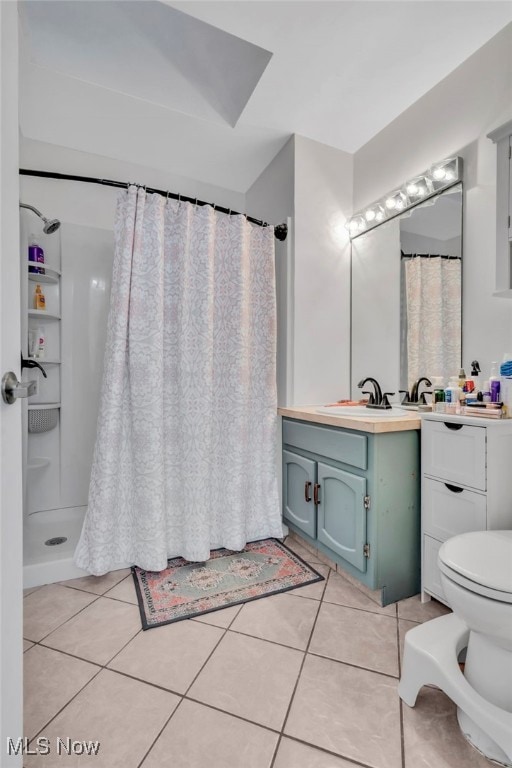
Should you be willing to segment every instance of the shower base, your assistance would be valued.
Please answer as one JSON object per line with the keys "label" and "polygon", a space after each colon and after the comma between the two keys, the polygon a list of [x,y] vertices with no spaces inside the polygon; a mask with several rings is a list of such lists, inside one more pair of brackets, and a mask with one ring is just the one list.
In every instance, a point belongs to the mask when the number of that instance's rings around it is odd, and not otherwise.
{"label": "shower base", "polygon": [[[73,555],[80,535],[85,514],[86,506],[33,512],[25,518],[23,547],[24,553],[23,564],[23,587],[27,588],[88,575],[76,566],[73,561]],[[61,543],[54,543],[62,539],[66,539]]]}

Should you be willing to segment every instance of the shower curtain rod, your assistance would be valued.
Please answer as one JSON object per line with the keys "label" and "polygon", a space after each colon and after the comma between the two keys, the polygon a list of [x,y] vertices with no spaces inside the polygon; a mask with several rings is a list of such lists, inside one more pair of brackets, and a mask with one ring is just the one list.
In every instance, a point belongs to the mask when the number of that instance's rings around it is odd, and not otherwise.
{"label": "shower curtain rod", "polygon": [[425,258],[432,259],[438,258],[448,260],[461,260],[460,256],[447,255],[437,254],[432,254],[420,253],[408,254],[401,251],[401,259],[421,258]]}
{"label": "shower curtain rod", "polygon": [[[22,175],[62,180],[92,183],[114,187],[127,189],[131,186],[143,186],[146,192],[181,201],[188,202],[201,206],[208,205],[212,206],[214,210],[231,215],[244,215],[248,221],[262,227],[268,227],[268,223],[230,209],[201,200],[158,189],[148,187],[143,185],[98,178],[45,171],[25,169],[20,168],[18,172]],[[274,235],[280,241],[286,240],[288,230],[286,222],[278,225],[274,226]]]}

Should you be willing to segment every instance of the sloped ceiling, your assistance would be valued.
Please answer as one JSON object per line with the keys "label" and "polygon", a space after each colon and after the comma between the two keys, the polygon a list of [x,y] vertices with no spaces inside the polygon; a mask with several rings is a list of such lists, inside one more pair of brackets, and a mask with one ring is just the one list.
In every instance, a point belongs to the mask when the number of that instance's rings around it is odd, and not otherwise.
{"label": "sloped ceiling", "polygon": [[512,3],[489,0],[400,1],[320,0],[175,2],[91,0],[23,0],[19,3],[22,25],[21,131],[29,138],[159,168],[244,193],[293,132],[352,153],[369,140],[512,20]]}

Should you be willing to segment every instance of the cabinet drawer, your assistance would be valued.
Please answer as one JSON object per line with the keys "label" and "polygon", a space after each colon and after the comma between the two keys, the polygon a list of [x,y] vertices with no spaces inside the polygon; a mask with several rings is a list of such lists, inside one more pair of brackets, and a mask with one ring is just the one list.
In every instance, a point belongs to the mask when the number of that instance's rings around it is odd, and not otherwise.
{"label": "cabinet drawer", "polygon": [[460,489],[453,485],[426,478],[423,484],[423,504],[422,508],[424,532],[441,541],[461,533],[486,529],[486,496],[466,489]]}
{"label": "cabinet drawer", "polygon": [[485,491],[486,487],[486,428],[451,422],[432,421],[424,420],[422,424],[422,461],[424,474],[430,475],[456,485],[461,485]]}
{"label": "cabinet drawer", "polygon": [[336,429],[284,419],[283,424],[283,444],[298,447],[313,453],[328,457],[340,462],[363,469],[367,469],[367,436],[362,434],[354,434],[346,430]]}
{"label": "cabinet drawer", "polygon": [[441,583],[440,571],[437,564],[438,553],[442,543],[428,536],[423,536],[423,563],[422,584],[423,588],[446,603],[446,598]]}

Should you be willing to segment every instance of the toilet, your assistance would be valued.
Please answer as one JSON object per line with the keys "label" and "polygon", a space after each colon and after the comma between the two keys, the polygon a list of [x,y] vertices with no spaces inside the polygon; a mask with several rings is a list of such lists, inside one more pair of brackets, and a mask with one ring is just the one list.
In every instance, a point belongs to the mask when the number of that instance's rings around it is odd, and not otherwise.
{"label": "toilet", "polygon": [[[464,533],[447,540],[440,548],[438,559],[444,595],[454,613],[426,622],[406,634],[402,679],[399,686],[399,694],[406,703],[413,707],[420,688],[429,683],[439,686],[457,705],[458,722],[465,737],[487,758],[502,766],[512,767],[512,531],[488,531]],[[459,670],[458,658],[465,647],[466,653],[464,673]]]}
{"label": "toilet", "polygon": [[[447,600],[453,611],[468,627],[469,633],[464,675],[469,684],[488,701],[507,712],[512,712],[512,531],[483,531],[462,534],[447,540],[440,548],[438,562],[441,573],[441,583]],[[458,707],[458,721],[463,733],[470,742],[489,758],[505,765],[512,765],[512,761],[462,709]]]}

